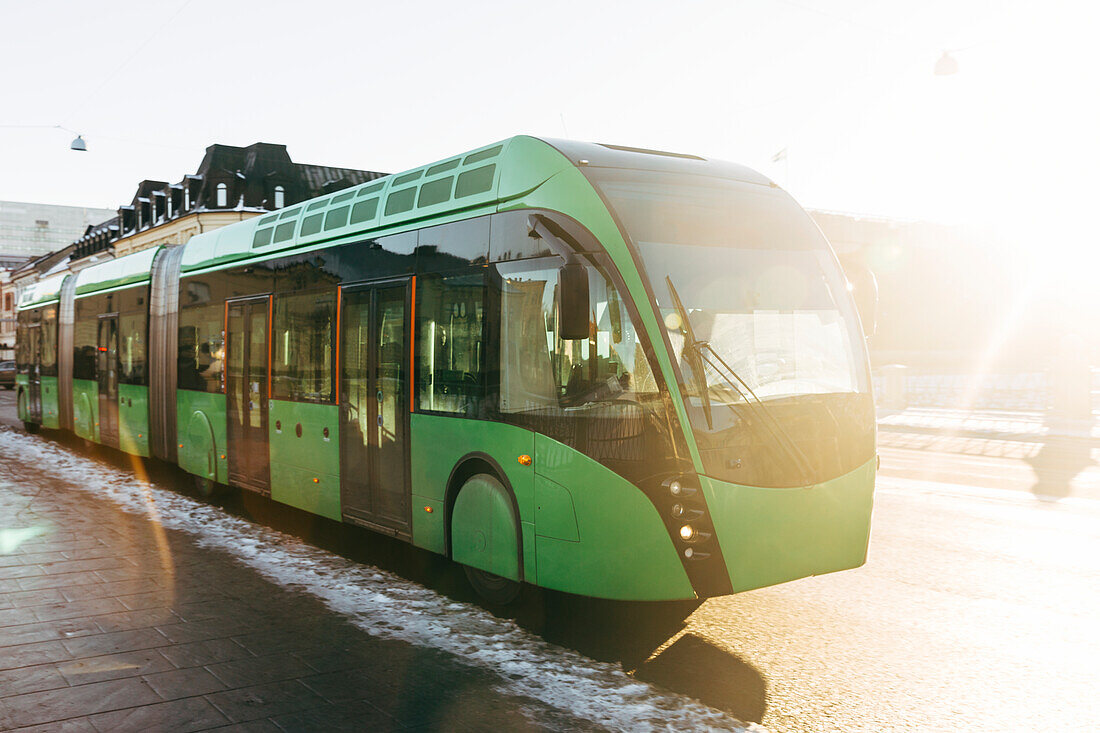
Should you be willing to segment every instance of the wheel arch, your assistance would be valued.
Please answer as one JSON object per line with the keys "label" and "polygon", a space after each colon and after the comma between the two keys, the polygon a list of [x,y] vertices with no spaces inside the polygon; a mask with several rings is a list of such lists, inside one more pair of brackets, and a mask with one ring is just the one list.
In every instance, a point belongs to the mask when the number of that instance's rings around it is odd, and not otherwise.
{"label": "wheel arch", "polygon": [[520,581],[524,582],[524,554],[521,518],[515,492],[502,467],[493,457],[483,452],[475,451],[465,455],[456,463],[449,476],[445,496],[445,522],[444,526],[446,557],[453,560],[452,535],[452,514],[460,490],[467,480],[475,475],[483,473],[490,475],[499,481],[507,493],[512,513],[516,534],[517,557]]}

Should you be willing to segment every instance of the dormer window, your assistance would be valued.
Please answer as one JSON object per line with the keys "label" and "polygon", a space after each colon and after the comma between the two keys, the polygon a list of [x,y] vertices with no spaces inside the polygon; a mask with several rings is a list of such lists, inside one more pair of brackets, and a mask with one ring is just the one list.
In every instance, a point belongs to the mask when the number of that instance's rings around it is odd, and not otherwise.
{"label": "dormer window", "polygon": [[228,195],[228,186],[224,183],[218,183],[216,189],[216,206],[222,208],[227,207]]}
{"label": "dormer window", "polygon": [[184,188],[184,196],[183,207],[185,211],[191,209],[191,203],[190,186],[189,182],[186,182]]}
{"label": "dormer window", "polygon": [[274,209],[282,209],[285,205],[285,190],[283,186],[279,185],[274,188]]}

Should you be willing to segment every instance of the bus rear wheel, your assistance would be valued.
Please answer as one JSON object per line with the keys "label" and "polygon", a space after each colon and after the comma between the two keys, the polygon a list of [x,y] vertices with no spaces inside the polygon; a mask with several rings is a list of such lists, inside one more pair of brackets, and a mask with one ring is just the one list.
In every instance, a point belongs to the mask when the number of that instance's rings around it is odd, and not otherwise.
{"label": "bus rear wheel", "polygon": [[513,603],[518,597],[522,587],[522,583],[506,578],[469,566],[463,566],[467,577],[472,587],[479,596],[491,605],[503,606]]}
{"label": "bus rear wheel", "polygon": [[40,424],[26,421],[23,421],[23,424],[25,431],[31,434],[35,434],[39,432],[39,425]]}

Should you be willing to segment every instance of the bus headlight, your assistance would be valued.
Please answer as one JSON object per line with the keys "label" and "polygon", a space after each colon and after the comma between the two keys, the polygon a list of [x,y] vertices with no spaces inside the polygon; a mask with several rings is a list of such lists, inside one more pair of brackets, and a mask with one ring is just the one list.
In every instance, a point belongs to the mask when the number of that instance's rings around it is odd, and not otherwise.
{"label": "bus headlight", "polygon": [[683,491],[683,487],[682,483],[678,480],[674,480],[669,483],[669,490],[672,495],[678,497],[682,495]]}
{"label": "bus headlight", "polygon": [[680,527],[679,534],[683,541],[688,542],[695,538],[696,533],[694,528],[690,524],[686,524]]}

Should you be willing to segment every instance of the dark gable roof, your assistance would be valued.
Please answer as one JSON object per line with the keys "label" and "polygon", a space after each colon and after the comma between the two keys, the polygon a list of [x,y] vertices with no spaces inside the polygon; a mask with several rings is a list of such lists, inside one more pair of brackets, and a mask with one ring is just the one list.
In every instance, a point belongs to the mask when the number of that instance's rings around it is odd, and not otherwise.
{"label": "dark gable roof", "polygon": [[139,198],[149,198],[155,190],[162,190],[169,184],[164,181],[146,180],[140,182],[137,189],[131,201],[131,205],[136,204]]}

